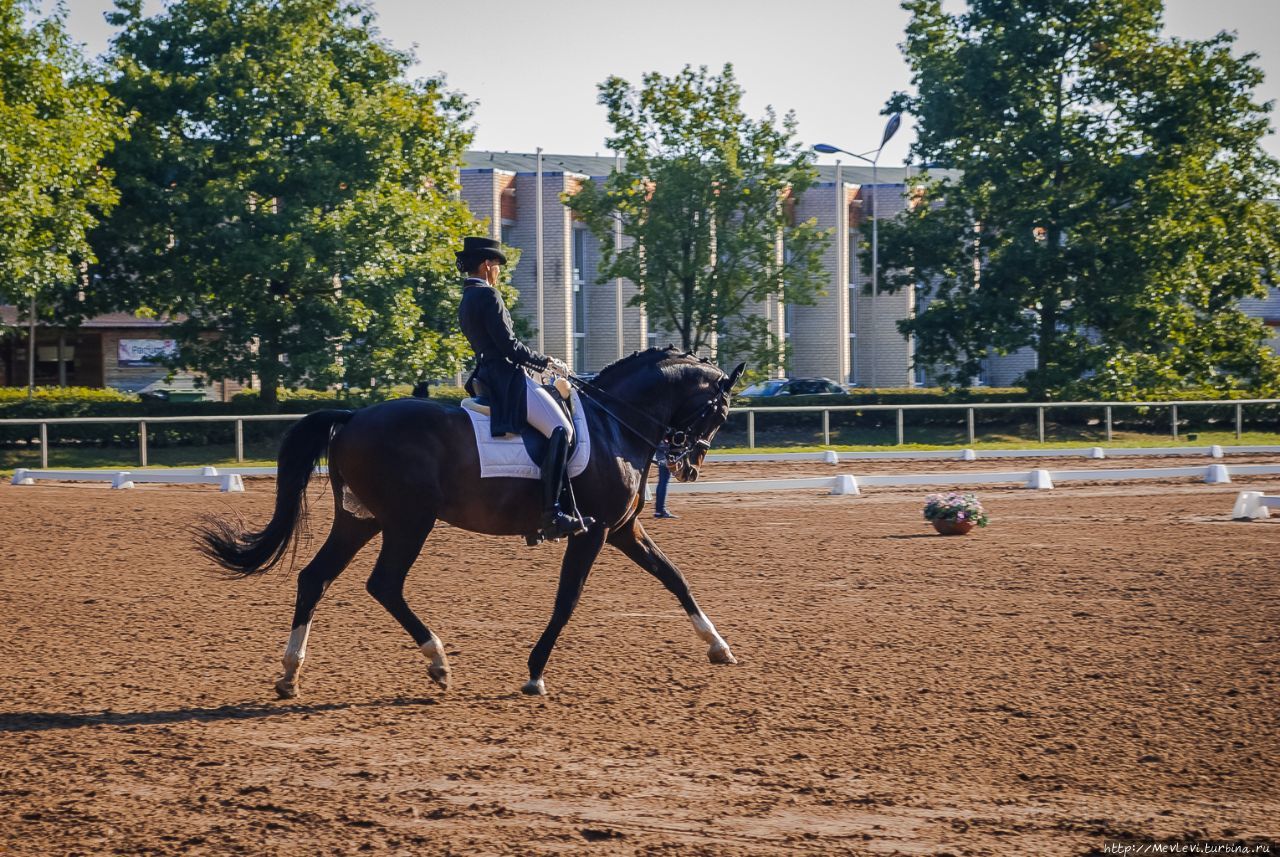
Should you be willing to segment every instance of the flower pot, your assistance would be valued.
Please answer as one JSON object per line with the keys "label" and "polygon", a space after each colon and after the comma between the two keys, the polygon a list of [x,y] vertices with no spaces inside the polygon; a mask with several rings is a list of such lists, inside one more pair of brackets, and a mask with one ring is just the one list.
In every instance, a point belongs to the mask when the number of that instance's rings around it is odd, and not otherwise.
{"label": "flower pot", "polygon": [[939,534],[946,535],[964,535],[969,533],[975,525],[970,521],[936,519],[931,521],[932,525]]}

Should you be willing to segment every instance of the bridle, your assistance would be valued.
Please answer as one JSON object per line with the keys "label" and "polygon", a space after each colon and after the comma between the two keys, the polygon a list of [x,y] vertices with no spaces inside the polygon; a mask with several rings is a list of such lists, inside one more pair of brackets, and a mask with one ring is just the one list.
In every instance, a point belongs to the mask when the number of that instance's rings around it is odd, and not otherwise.
{"label": "bridle", "polygon": [[708,438],[709,430],[703,430],[695,438],[692,431],[707,419],[709,413],[716,411],[728,402],[728,392],[717,384],[715,396],[708,400],[694,417],[688,421],[685,428],[677,429],[668,427],[664,437],[669,465],[679,465],[697,450],[709,451],[711,444]]}
{"label": "bridle", "polygon": [[[711,445],[709,438],[710,430],[705,429],[693,434],[710,414],[728,402],[728,392],[717,383],[715,394],[687,421],[672,420],[670,424],[658,420],[617,396],[578,376],[571,374],[567,377],[579,390],[619,424],[641,439],[654,452],[662,445],[666,446],[668,463],[680,465],[697,450],[709,450]],[[603,397],[632,410],[634,414],[662,431],[661,440],[657,443],[603,403],[598,396]]]}

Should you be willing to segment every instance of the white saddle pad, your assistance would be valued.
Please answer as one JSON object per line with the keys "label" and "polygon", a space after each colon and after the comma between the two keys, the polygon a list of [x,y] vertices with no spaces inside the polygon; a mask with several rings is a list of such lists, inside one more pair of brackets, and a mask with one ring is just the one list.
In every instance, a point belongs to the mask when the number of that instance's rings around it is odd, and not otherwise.
{"label": "white saddle pad", "polygon": [[[540,479],[540,466],[531,459],[519,434],[496,437],[490,436],[490,417],[468,409],[464,409],[472,424],[478,448],[482,478],[500,477]],[[585,470],[590,456],[590,440],[586,421],[576,389],[572,392],[574,419],[574,428],[577,446],[569,462],[569,475],[574,478]]]}

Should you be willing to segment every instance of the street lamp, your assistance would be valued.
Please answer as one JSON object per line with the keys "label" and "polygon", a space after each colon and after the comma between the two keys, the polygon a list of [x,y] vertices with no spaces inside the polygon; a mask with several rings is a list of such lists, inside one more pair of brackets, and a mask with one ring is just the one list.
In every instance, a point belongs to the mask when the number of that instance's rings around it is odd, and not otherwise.
{"label": "street lamp", "polygon": [[[876,318],[876,299],[878,295],[878,218],[876,212],[876,199],[878,195],[878,159],[884,147],[897,131],[901,122],[901,113],[895,113],[890,116],[886,124],[879,146],[875,149],[859,154],[828,144],[817,144],[812,147],[815,152],[826,154],[846,154],[872,164],[873,170],[873,191],[871,211],[873,222],[873,233],[872,294],[870,328],[874,337]],[[876,360],[873,355],[871,363],[871,388],[876,389]],[[841,195],[841,189],[837,187],[837,197]],[[842,241],[847,240],[846,236],[841,236]]]}

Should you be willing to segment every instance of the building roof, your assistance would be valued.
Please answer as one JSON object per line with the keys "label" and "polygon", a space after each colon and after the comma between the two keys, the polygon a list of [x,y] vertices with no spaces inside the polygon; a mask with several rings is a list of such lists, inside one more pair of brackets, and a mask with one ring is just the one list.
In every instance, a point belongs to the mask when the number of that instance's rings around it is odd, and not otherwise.
{"label": "building roof", "polygon": [[[464,159],[464,169],[496,169],[519,173],[531,173],[537,170],[537,153],[525,153],[478,151],[466,151]],[[568,172],[591,176],[605,176],[613,171],[615,158],[543,153],[543,172]]]}
{"label": "building roof", "polygon": [[[880,166],[874,172],[871,166],[863,164],[852,165],[845,162],[842,169],[842,178],[846,183],[861,185],[873,185],[873,179],[881,184],[904,184],[912,177],[920,176],[922,171],[917,167],[889,166]],[[836,170],[835,165],[818,165],[819,182],[834,183]],[[930,175],[936,177],[959,177],[960,171],[955,170],[936,170],[930,170]]]}
{"label": "building roof", "polygon": [[[83,329],[106,328],[138,328],[157,329],[169,327],[172,322],[167,318],[150,318],[140,317],[132,313],[116,312],[97,316],[87,319],[79,325]],[[26,325],[26,321],[20,318],[17,308],[13,306],[4,305],[0,307],[0,323],[7,326]],[[48,326],[45,322],[37,322],[38,326]]]}
{"label": "building roof", "polygon": [[[464,169],[493,169],[519,173],[531,173],[537,170],[537,153],[523,153],[476,150],[465,152]],[[590,176],[605,176],[613,171],[615,162],[613,156],[608,157],[543,153],[543,173],[566,172]],[[897,166],[880,166],[875,177],[881,184],[903,184],[909,177],[920,174],[920,169]],[[873,169],[869,166],[844,164],[843,180],[851,184],[873,184]],[[819,181],[829,183],[835,181],[835,165],[818,165]],[[941,175],[956,175],[955,171],[933,171]]]}

